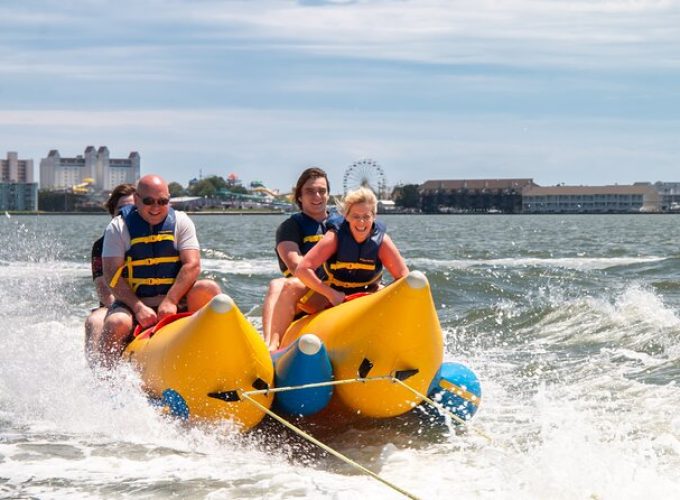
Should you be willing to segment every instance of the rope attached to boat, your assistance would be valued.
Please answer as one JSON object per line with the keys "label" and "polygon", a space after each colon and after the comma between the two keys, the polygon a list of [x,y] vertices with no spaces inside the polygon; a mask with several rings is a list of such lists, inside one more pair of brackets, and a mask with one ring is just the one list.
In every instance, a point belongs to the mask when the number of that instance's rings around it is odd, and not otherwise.
{"label": "rope attached to boat", "polygon": [[450,410],[450,409],[426,396],[406,384],[397,378],[392,377],[392,380],[418,396],[428,403],[441,411],[446,411],[453,420],[467,428],[471,429],[479,435],[487,439],[490,444],[493,439],[481,430],[469,425],[467,421],[461,418]]}
{"label": "rope attached to boat", "polygon": [[[337,458],[386,485],[396,491],[409,498],[416,500],[419,498],[356,462],[334,449],[318,440],[282,417],[278,415],[251,397],[250,394],[255,394],[267,391],[250,391],[241,393],[242,397],[279,422],[294,432]],[[304,387],[314,386],[320,384],[308,384]],[[304,386],[299,386],[298,389]],[[275,388],[270,391],[275,391]]]}
{"label": "rope attached to boat", "polygon": [[[467,421],[461,418],[449,409],[409,386],[394,375],[386,375],[362,378],[347,379],[306,384],[240,392],[241,396],[267,414],[300,436],[363,473],[368,475],[409,498],[416,499],[419,498],[349,458],[338,451],[323,443],[266,407],[251,397],[255,395],[340,385],[378,381],[389,381],[397,383],[434,407],[449,414],[454,421],[471,429]],[[471,428],[477,433],[491,442],[491,438],[480,429]]]}
{"label": "rope attached to boat", "polygon": [[362,378],[346,379],[305,384],[293,386],[288,386],[273,388],[251,391],[246,391],[249,395],[273,393],[312,388],[341,385],[359,382],[384,381],[391,381],[395,378],[390,375],[385,376],[381,376]]}
{"label": "rope attached to boat", "polygon": [[251,395],[272,393],[330,386],[343,385],[360,382],[362,383],[374,381],[389,381],[397,383],[434,407],[448,414],[453,420],[478,434],[486,439],[490,443],[494,440],[483,431],[470,425],[469,422],[461,418],[448,408],[416,390],[411,387],[398,378],[392,375],[386,375],[384,376],[378,376],[362,378],[346,379],[306,384],[265,389],[254,391],[248,391],[247,394]]}

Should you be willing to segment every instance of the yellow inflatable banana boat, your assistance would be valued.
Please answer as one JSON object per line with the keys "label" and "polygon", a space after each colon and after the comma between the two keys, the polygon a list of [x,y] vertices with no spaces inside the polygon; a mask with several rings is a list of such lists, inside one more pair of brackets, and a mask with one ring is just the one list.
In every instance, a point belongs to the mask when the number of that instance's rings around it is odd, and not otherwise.
{"label": "yellow inflatable banana boat", "polygon": [[[170,318],[143,332],[130,343],[122,355],[136,367],[149,394],[173,415],[197,421],[232,420],[246,431],[259,423],[276,398],[276,411],[299,416],[310,416],[328,408],[321,418],[334,418],[337,411],[378,418],[397,416],[410,410],[423,401],[423,394],[441,400],[450,410],[464,419],[471,418],[478,406],[481,390],[476,376],[464,366],[453,363],[443,363],[443,337],[427,279],[422,273],[416,271],[377,292],[350,301],[294,322],[283,337],[281,349],[273,354],[274,362],[261,336],[227,295],[219,295],[203,308],[192,315]],[[249,398],[263,405],[259,409]]]}
{"label": "yellow inflatable banana boat", "polygon": [[[251,403],[239,397],[242,392],[270,388],[273,382],[273,366],[271,356],[261,336],[243,315],[229,296],[222,294],[213,298],[210,303],[192,315],[185,315],[173,321],[161,323],[139,335],[128,345],[123,354],[123,359],[129,360],[138,370],[147,391],[174,415],[195,420],[206,420],[231,419],[245,430],[255,426],[265,414]],[[274,397],[270,394],[258,394],[253,398],[268,409]]]}
{"label": "yellow inflatable banana boat", "polygon": [[[423,273],[415,271],[375,293],[358,298],[294,322],[283,337],[281,345],[284,349],[305,334],[315,334],[327,349],[335,380],[344,380],[396,376],[420,394],[427,394],[430,385],[442,364],[443,356],[443,337],[427,279]],[[407,412],[423,400],[419,396],[391,380],[336,385],[332,404],[368,417],[391,417]]]}

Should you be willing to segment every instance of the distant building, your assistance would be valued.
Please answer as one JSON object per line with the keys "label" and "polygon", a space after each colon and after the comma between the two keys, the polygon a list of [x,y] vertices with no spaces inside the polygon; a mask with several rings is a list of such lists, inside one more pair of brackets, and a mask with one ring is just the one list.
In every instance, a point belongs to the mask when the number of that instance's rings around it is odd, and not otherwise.
{"label": "distant building", "polygon": [[204,204],[204,198],[200,196],[183,196],[179,197],[172,197],[170,201],[173,208],[184,211],[193,211],[200,210]]}
{"label": "distant building", "polygon": [[34,174],[33,159],[23,160],[18,158],[18,152],[7,152],[7,160],[0,160],[1,167],[1,182],[24,183],[33,183]]}
{"label": "distant building", "polygon": [[427,213],[519,213],[522,208],[522,190],[528,187],[537,186],[531,178],[514,178],[512,179],[428,180],[419,187],[421,209]]}
{"label": "distant building", "polygon": [[660,211],[660,197],[654,186],[649,183],[638,183],[631,185],[579,186],[527,187],[522,193],[522,200],[523,213],[625,213],[656,212]]}
{"label": "distant building", "polygon": [[14,152],[7,152],[7,160],[0,160],[1,171],[0,182],[0,210],[23,211],[36,211],[38,206],[38,199],[37,194],[38,188],[37,183],[33,183],[33,160],[22,160],[18,158],[18,153]]}
{"label": "distant building", "polygon": [[0,210],[9,211],[38,211],[38,183],[0,183]]}
{"label": "distant building", "polygon": [[654,186],[660,197],[660,207],[661,211],[668,211],[675,212],[680,211],[680,182],[656,182]]}
{"label": "distant building", "polygon": [[102,146],[97,150],[92,146],[88,146],[85,150],[84,155],[79,155],[73,158],[62,158],[57,150],[51,150],[46,158],[41,159],[40,166],[40,189],[68,189],[88,182],[95,191],[110,191],[117,185],[123,183],[136,183],[140,176],[140,155],[136,152],[131,152],[128,158],[122,159],[110,158],[108,147]]}
{"label": "distant building", "polygon": [[397,207],[395,201],[386,199],[378,200],[378,204],[377,209],[378,213],[382,214],[395,212]]}

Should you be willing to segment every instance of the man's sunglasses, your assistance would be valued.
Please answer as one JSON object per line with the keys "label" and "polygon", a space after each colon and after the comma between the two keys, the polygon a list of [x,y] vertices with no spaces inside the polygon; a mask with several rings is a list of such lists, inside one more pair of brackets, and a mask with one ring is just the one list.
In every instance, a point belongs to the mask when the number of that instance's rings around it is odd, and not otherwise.
{"label": "man's sunglasses", "polygon": [[153,197],[143,197],[145,198],[141,198],[142,203],[147,206],[150,206],[156,204],[160,206],[164,206],[168,204],[170,200],[167,198],[154,199]]}

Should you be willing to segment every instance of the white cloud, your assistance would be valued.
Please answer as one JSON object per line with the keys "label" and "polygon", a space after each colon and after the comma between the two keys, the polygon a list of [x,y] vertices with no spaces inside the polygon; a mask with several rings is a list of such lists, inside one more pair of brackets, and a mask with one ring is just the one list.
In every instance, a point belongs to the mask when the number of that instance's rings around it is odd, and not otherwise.
{"label": "white cloud", "polygon": [[[289,48],[325,54],[420,62],[525,65],[540,63],[556,66],[604,64],[619,65],[635,63],[648,65],[678,63],[675,55],[680,44],[680,3],[676,1],[544,1],[531,0],[479,1],[421,0],[409,2],[368,2],[312,8],[281,2],[258,3],[237,9],[221,4],[212,4],[189,15],[192,20],[213,27],[235,26],[253,40],[270,41],[272,48],[283,40]],[[621,59],[616,47],[626,47],[627,61]],[[519,50],[523,55],[523,59],[511,58]],[[646,58],[654,51],[656,58]]]}
{"label": "white cloud", "polygon": [[[0,25],[10,29],[19,24],[18,34],[32,26],[43,31],[46,39],[81,36],[84,43],[102,38],[112,46],[125,48],[131,38],[141,46],[149,44],[176,49],[198,43],[205,49],[211,43],[220,48],[226,43],[238,50],[248,45],[271,51],[290,51],[342,57],[441,64],[494,64],[528,66],[539,64],[553,66],[613,66],[677,67],[680,47],[680,1],[508,0],[457,0],[369,1],[346,4],[331,4],[313,7],[277,0],[257,2],[224,2],[155,1],[143,2],[81,2],[65,10],[60,2],[18,4],[0,10]],[[30,26],[31,18],[27,9],[38,10]]]}
{"label": "white cloud", "polygon": [[39,161],[53,147],[68,156],[82,153],[86,145],[107,145],[117,158],[139,150],[145,169],[162,169],[170,177],[184,182],[202,168],[205,174],[235,171],[280,187],[288,185],[303,167],[317,163],[331,171],[336,187],[345,167],[361,157],[373,157],[385,167],[389,181],[419,182],[432,177],[534,177],[540,183],[632,182],[648,175],[655,179],[673,178],[680,152],[677,140],[680,123],[672,120],[680,50],[680,1],[437,0],[333,2],[312,6],[280,1],[244,2],[158,0],[139,2],[126,0],[65,2],[28,0],[0,4],[0,63],[5,79],[0,87],[0,134],[6,147]]}

